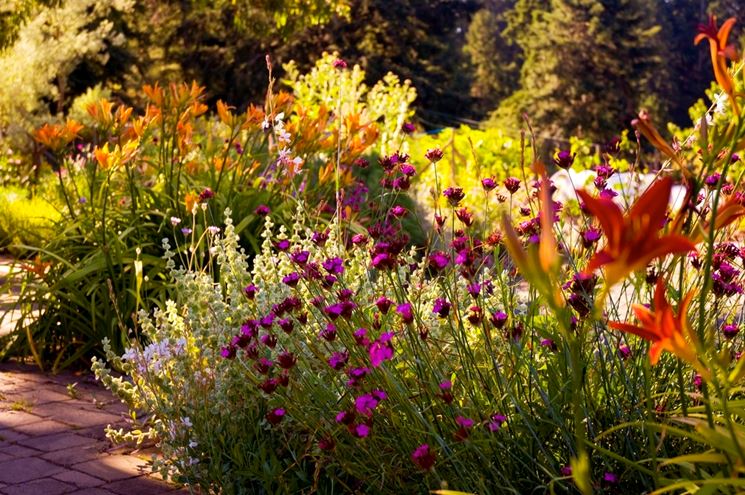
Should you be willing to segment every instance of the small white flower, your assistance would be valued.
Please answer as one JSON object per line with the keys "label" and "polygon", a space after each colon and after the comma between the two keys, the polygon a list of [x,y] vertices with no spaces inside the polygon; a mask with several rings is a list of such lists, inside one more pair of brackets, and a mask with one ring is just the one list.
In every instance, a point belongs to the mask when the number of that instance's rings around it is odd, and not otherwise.
{"label": "small white flower", "polygon": [[209,233],[213,235],[217,235],[220,231],[220,228],[216,226],[209,226],[207,229]]}
{"label": "small white flower", "polygon": [[190,448],[194,448],[198,446],[198,442],[191,440],[188,445],[189,445]]}
{"label": "small white flower", "polygon": [[175,226],[181,223],[181,219],[177,217],[174,216],[170,218],[170,221],[173,226]]}
{"label": "small white flower", "polygon": [[191,428],[193,425],[189,417],[187,416],[188,417],[183,417],[181,418],[182,424],[188,428]]}

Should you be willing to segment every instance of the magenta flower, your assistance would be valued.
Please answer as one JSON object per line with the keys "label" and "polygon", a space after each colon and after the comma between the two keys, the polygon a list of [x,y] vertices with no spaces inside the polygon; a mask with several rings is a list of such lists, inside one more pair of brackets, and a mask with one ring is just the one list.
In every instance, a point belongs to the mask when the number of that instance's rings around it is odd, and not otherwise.
{"label": "magenta flower", "polygon": [[384,361],[392,359],[394,354],[394,350],[390,342],[388,335],[392,336],[393,332],[389,332],[383,334],[375,341],[369,347],[368,351],[372,367],[379,367]]}
{"label": "magenta flower", "polygon": [[416,129],[413,123],[409,122],[407,122],[402,125],[402,132],[406,134],[410,134],[413,133]]}
{"label": "magenta flower", "polygon": [[435,462],[435,456],[431,449],[429,445],[425,443],[420,445],[412,452],[411,457],[414,464],[419,468],[425,471],[429,471],[433,466]]}
{"label": "magenta flower", "polygon": [[346,384],[351,387],[355,387],[360,385],[362,381],[370,372],[369,368],[366,368],[354,368],[348,369],[347,374],[350,378]]}
{"label": "magenta flower", "polygon": [[505,179],[503,183],[505,187],[510,193],[510,194],[514,194],[520,187],[520,180],[514,177],[510,177],[506,179]]}
{"label": "magenta flower", "polygon": [[335,419],[336,423],[345,424],[351,424],[354,420],[355,416],[354,413],[351,413],[347,411],[341,411],[336,415]]}
{"label": "magenta flower", "polygon": [[438,298],[434,300],[433,309],[433,313],[437,313],[440,318],[444,318],[448,316],[451,308],[451,304],[446,299],[442,298]]}
{"label": "magenta flower", "polygon": [[327,271],[332,274],[341,274],[344,270],[344,266],[343,261],[340,257],[331,258],[326,260],[322,262],[322,267]]}
{"label": "magenta flower", "polygon": [[378,406],[380,400],[371,394],[365,394],[360,396],[355,399],[355,408],[358,413],[367,417],[371,417],[374,409]]}
{"label": "magenta flower", "polygon": [[499,430],[504,423],[505,423],[507,419],[504,415],[496,413],[491,416],[489,421],[487,422],[486,426],[491,432],[495,432]]}
{"label": "magenta flower", "polygon": [[624,360],[628,358],[631,354],[631,349],[626,345],[621,345],[618,349],[619,356]]}
{"label": "magenta flower", "polygon": [[358,438],[365,438],[369,435],[371,430],[370,427],[365,424],[359,424],[354,427],[352,431],[354,435]]}
{"label": "magenta flower", "polygon": [[260,342],[266,346],[271,349],[274,349],[277,343],[277,337],[271,333],[267,333],[260,336]]}
{"label": "magenta flower", "polygon": [[271,213],[271,209],[266,205],[262,204],[257,207],[254,211],[255,214],[259,216],[266,216],[270,214]]}
{"label": "magenta flower", "polygon": [[442,251],[433,251],[429,256],[429,266],[434,269],[438,271],[442,270],[447,267],[450,261],[450,258],[448,254]]}
{"label": "magenta flower", "polygon": [[375,304],[380,312],[386,315],[393,302],[385,296],[381,296],[376,300]]}
{"label": "magenta flower", "polygon": [[404,303],[396,306],[396,311],[401,317],[405,324],[409,324],[413,322],[414,318],[412,306],[410,303]]}
{"label": "magenta flower", "polygon": [[332,64],[334,68],[339,69],[346,69],[348,66],[346,61],[340,58],[338,58],[334,60],[333,64]]}
{"label": "magenta flower", "polygon": [[472,428],[474,424],[474,420],[471,419],[466,417],[460,415],[456,417],[456,424],[461,427],[470,429],[471,428]]}
{"label": "magenta flower", "polygon": [[282,240],[275,241],[274,246],[280,251],[287,251],[290,247],[290,241],[286,239],[282,239]]}
{"label": "magenta flower", "polygon": [[293,288],[296,287],[301,277],[297,272],[293,272],[283,277],[282,282],[288,286]]}
{"label": "magenta flower", "polygon": [[456,216],[466,227],[470,227],[473,223],[473,213],[469,211],[467,207],[463,207],[455,211]]}
{"label": "magenta flower", "polygon": [[476,298],[480,295],[481,289],[481,284],[477,282],[472,283],[467,286],[467,291],[471,297]]}
{"label": "magenta flower", "polygon": [[308,250],[299,251],[295,252],[290,255],[292,261],[297,264],[304,265],[308,261],[310,254]]}
{"label": "magenta flower", "polygon": [[262,357],[254,364],[254,368],[260,373],[265,375],[269,373],[274,364],[272,360]]}
{"label": "magenta flower", "polygon": [[288,318],[284,318],[277,321],[277,323],[283,331],[287,334],[288,334],[292,333],[294,325],[292,321]]}
{"label": "magenta flower", "polygon": [[416,170],[414,166],[408,163],[403,163],[400,168],[400,172],[406,176],[413,176],[416,174]]}
{"label": "magenta flower", "polygon": [[344,368],[349,359],[349,353],[345,351],[341,352],[334,352],[330,358],[328,359],[328,363],[331,368],[338,371]]}
{"label": "magenta flower", "polygon": [[279,424],[285,416],[286,412],[283,408],[276,408],[271,410],[266,414],[266,418],[269,423],[273,425]]}
{"label": "magenta flower", "polygon": [[221,356],[226,359],[234,359],[236,356],[237,349],[234,345],[230,344],[232,345],[222,347],[221,352]]}
{"label": "magenta flower", "polygon": [[407,209],[402,206],[398,205],[394,205],[389,211],[389,212],[393,217],[397,218],[401,218],[407,214]]}
{"label": "magenta flower", "polygon": [[275,378],[269,378],[264,381],[257,386],[267,394],[273,393],[279,385],[279,381]]}

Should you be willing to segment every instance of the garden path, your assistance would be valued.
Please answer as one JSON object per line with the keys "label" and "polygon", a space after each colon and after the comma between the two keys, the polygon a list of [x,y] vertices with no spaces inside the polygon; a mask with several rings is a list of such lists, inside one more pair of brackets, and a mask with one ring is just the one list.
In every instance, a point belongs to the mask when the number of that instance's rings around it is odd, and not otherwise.
{"label": "garden path", "polygon": [[[104,435],[104,429],[108,424],[124,426],[128,409],[108,391],[95,381],[90,373],[76,374],[69,372],[53,375],[46,374],[31,366],[15,363],[2,363],[0,367],[0,495],[54,495],[65,494],[88,495],[153,495],[190,493],[185,489],[180,489],[149,473],[146,464],[154,449],[134,451],[130,448],[113,448]],[[7,334],[15,325],[17,314],[15,298],[17,291],[13,284],[5,284],[12,260],[0,257],[0,290],[0,304],[0,335]]]}

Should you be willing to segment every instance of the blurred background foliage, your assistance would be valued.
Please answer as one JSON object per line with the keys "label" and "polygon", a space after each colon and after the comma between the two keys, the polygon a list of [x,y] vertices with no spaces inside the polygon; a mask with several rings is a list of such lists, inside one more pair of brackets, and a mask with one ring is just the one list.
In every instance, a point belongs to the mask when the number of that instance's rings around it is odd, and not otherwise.
{"label": "blurred background foliage", "polygon": [[193,80],[209,89],[208,105],[220,99],[239,108],[263,99],[267,83],[265,55],[271,55],[279,76],[284,78],[283,65],[293,61],[295,70],[308,71],[323,52],[334,52],[363,68],[368,86],[392,72],[416,89],[418,124],[428,130],[482,123],[519,137],[523,112],[528,112],[541,138],[558,141],[575,134],[601,143],[625,129],[640,107],[650,108],[657,121],[688,126],[688,109],[711,83],[706,50],[693,46],[691,34],[711,11],[722,18],[745,13],[738,1],[667,0],[492,0],[164,0],[11,0],[0,8],[0,133],[6,143],[17,148],[30,145],[20,137],[39,122],[69,112],[77,97],[94,88],[135,107],[142,104],[138,90],[144,83]]}

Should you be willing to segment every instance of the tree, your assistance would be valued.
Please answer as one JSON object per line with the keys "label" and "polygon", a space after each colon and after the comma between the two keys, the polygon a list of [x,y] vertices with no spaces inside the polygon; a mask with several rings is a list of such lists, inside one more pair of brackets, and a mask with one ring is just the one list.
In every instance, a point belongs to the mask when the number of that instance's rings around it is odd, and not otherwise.
{"label": "tree", "polygon": [[471,94],[480,99],[483,106],[493,108],[504,98],[517,89],[519,74],[519,67],[522,62],[517,44],[503,34],[507,24],[505,16],[513,6],[513,2],[494,1],[475,13],[472,18],[468,28],[464,50],[469,57],[473,70],[473,81],[471,87]]}
{"label": "tree", "polygon": [[642,104],[658,109],[662,83],[665,79],[662,55],[664,46],[660,38],[660,28],[654,23],[657,16],[656,3],[652,0],[552,0],[548,3],[532,0],[518,0],[511,22],[511,29],[522,49],[525,58],[520,75],[520,88],[503,101],[492,117],[493,122],[517,128],[521,114],[527,113],[539,130],[557,138],[577,134],[595,139],[603,139],[625,128]]}

